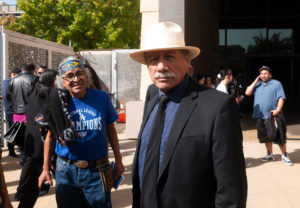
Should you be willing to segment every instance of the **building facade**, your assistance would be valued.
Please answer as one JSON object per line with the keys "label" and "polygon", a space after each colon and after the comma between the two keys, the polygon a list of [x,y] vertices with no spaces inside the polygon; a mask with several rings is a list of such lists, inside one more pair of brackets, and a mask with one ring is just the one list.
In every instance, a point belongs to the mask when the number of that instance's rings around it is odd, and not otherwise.
{"label": "building facade", "polygon": [[16,5],[9,5],[1,1],[0,2],[0,17],[3,16],[14,15],[12,16],[20,17],[24,12],[20,10],[18,10],[18,6]]}
{"label": "building facade", "polygon": [[[300,11],[298,5],[297,0],[292,0],[285,3],[278,0],[248,0],[242,1],[228,0],[141,0],[142,26],[142,31],[141,44],[143,44],[143,38],[144,32],[151,24],[162,21],[170,21],[175,22],[184,28],[186,44],[196,46],[201,49],[201,54],[192,63],[195,69],[194,77],[196,78],[198,74],[212,76],[214,79],[221,68],[228,68],[232,69],[235,75],[240,75],[244,87],[251,83],[258,74],[258,68],[262,65],[266,65],[270,66],[273,72],[273,77],[282,83],[287,95],[287,105],[293,109],[300,103],[300,24]],[[141,99],[145,98],[143,92],[146,87],[141,86]],[[147,70],[143,69],[145,76],[141,78],[147,81],[146,74]]]}

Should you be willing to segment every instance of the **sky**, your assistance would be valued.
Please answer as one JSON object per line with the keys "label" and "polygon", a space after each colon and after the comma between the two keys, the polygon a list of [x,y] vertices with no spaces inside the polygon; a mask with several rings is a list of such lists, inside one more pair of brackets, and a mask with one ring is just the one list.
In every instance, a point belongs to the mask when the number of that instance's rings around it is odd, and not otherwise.
{"label": "sky", "polygon": [[16,5],[16,0],[0,0],[10,5]]}

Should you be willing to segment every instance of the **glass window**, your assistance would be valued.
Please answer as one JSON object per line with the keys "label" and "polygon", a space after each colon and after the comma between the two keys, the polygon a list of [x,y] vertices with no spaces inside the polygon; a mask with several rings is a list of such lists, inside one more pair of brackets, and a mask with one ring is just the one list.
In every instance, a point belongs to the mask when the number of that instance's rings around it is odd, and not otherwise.
{"label": "glass window", "polygon": [[235,47],[235,48],[239,47],[240,49],[244,49],[245,53],[262,53],[266,52],[267,48],[266,33],[266,28],[258,28],[256,29],[228,29],[227,36],[227,44],[229,48],[231,47]]}
{"label": "glass window", "polygon": [[219,29],[219,45],[221,46],[225,46],[225,29]]}
{"label": "glass window", "polygon": [[292,51],[292,29],[269,29],[269,45],[270,53],[291,53]]}

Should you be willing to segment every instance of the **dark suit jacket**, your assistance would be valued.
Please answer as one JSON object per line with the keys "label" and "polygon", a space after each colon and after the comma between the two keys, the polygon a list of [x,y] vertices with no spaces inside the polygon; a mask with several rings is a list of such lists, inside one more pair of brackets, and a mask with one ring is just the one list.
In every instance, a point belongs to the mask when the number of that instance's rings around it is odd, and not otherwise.
{"label": "dark suit jacket", "polygon": [[[152,207],[167,208],[188,208],[192,207],[197,208],[218,207],[222,208],[231,207],[246,207],[247,189],[247,183],[242,143],[242,135],[236,110],[236,105],[231,97],[221,92],[199,85],[191,80],[184,97],[182,100],[168,138],[163,159],[157,181],[154,181],[157,185],[158,202],[149,201]],[[138,173],[138,157],[141,137],[141,133],[157,99],[157,95],[158,89],[152,85],[148,89],[145,105],[143,120],[138,138],[137,149],[134,159],[132,172],[133,182],[133,207],[140,207],[140,193]]]}

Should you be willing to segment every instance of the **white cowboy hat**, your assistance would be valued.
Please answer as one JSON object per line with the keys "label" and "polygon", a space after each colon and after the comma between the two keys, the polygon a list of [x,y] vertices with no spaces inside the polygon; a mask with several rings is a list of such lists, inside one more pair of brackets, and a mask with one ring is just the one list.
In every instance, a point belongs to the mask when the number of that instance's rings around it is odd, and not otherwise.
{"label": "white cowboy hat", "polygon": [[167,50],[184,50],[188,51],[188,57],[190,60],[198,56],[201,50],[197,47],[189,46],[185,46],[184,34],[180,26],[172,22],[161,22],[152,25],[147,31],[143,48],[136,52],[130,54],[130,57],[136,61],[142,64],[146,64],[145,57],[145,52],[149,52]]}

